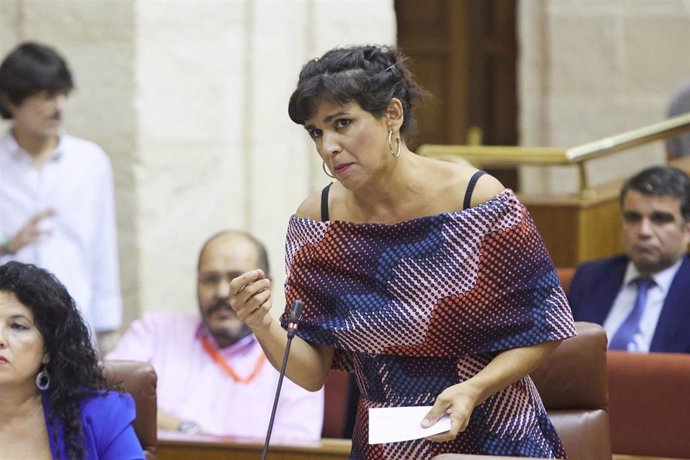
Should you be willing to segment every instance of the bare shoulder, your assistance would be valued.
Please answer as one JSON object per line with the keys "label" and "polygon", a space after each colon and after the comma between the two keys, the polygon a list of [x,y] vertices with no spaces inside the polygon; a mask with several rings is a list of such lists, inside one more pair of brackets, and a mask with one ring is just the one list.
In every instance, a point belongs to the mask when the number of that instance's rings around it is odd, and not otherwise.
{"label": "bare shoulder", "polygon": [[[472,178],[479,170],[470,164],[461,162],[459,163],[447,163],[443,164],[443,168],[450,177],[450,181],[446,183],[449,187],[443,191],[451,199],[458,200],[457,208],[461,210],[462,198],[464,197]],[[506,189],[499,180],[492,176],[486,173],[481,175],[475,184],[472,193],[470,206],[475,206],[481,204],[490,200]]]}
{"label": "bare shoulder", "polygon": [[321,220],[321,190],[309,194],[300,205],[295,213],[299,217],[305,218],[318,221]]}
{"label": "bare shoulder", "polygon": [[471,206],[475,206],[486,202],[492,199],[505,190],[505,188],[499,180],[488,174],[484,174],[479,178],[477,182],[471,198]]}

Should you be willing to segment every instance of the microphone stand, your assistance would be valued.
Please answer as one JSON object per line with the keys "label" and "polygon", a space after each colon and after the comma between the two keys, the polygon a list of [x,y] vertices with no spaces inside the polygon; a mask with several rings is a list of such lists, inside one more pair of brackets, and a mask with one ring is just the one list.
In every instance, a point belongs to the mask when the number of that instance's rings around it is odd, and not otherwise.
{"label": "microphone stand", "polygon": [[302,313],[303,308],[303,304],[301,300],[297,299],[292,304],[288,321],[287,342],[280,371],[270,419],[261,459],[265,460],[267,455],[271,435],[280,394],[287,363],[292,340],[298,327],[298,323]]}

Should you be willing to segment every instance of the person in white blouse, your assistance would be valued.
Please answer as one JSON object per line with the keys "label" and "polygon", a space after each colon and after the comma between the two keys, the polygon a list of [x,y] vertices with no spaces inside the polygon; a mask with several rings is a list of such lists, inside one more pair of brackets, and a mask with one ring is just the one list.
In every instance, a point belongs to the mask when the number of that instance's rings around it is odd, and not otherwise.
{"label": "person in white blouse", "polygon": [[101,148],[92,142],[66,134],[61,127],[69,94],[74,85],[67,63],[54,49],[39,43],[24,42],[9,53],[0,65],[0,116],[11,121],[10,130],[0,138],[0,264],[13,260],[37,265],[54,273],[66,287],[74,298],[98,339],[99,347],[107,350],[121,324],[122,310],[117,252],[113,181],[109,158]]}

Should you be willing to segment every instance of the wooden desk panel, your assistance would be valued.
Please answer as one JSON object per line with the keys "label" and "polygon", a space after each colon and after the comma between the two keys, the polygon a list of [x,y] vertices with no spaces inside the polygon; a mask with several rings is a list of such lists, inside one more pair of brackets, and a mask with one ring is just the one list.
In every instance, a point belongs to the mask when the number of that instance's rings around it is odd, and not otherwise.
{"label": "wooden desk panel", "polygon": [[641,456],[631,455],[613,454],[612,460],[684,460],[682,459],[676,459],[664,457],[657,457]]}
{"label": "wooden desk panel", "polygon": [[[263,440],[257,440],[206,436],[194,436],[160,432],[159,437],[159,443],[157,454],[158,460],[255,460],[260,459],[263,449]],[[285,445],[271,444],[267,458],[271,460],[348,460],[352,441],[344,439],[322,439],[321,441],[299,445]],[[439,459],[454,460],[508,460],[513,457],[501,457],[458,454],[446,454],[438,457]],[[637,456],[614,454],[611,460],[679,460],[667,458]]]}
{"label": "wooden desk panel", "polygon": [[[494,456],[473,455],[463,454],[444,454],[433,458],[432,460],[540,460],[538,459],[530,459],[514,457]],[[684,460],[682,459],[677,459],[656,457],[636,456],[613,454],[612,460]]]}
{"label": "wooden desk panel", "polygon": [[521,200],[529,210],[542,237],[557,267],[570,267],[585,261],[610,256],[624,251],[621,240],[621,221],[617,195],[611,192],[590,199],[575,198],[521,197]]}
{"label": "wooden desk panel", "polygon": [[442,454],[432,458],[432,460],[549,460],[544,458],[535,458],[498,456],[488,455],[455,454]]}
{"label": "wooden desk panel", "polygon": [[[255,460],[260,459],[263,451],[263,440],[259,440],[204,436],[181,435],[174,433],[159,433],[159,443],[156,456],[160,460]],[[323,439],[320,441],[295,445],[271,444],[267,457],[271,460],[348,460],[352,441],[343,439]]]}

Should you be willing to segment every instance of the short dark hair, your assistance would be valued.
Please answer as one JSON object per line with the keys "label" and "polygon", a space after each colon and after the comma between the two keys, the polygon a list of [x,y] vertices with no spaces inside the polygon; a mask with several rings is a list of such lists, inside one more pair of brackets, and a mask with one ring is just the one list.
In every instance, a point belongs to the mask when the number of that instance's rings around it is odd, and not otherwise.
{"label": "short dark hair", "polygon": [[690,178],[687,173],[679,169],[668,166],[652,166],[641,171],[627,180],[622,187],[619,199],[622,209],[625,198],[629,190],[633,190],[648,196],[671,196],[679,199],[681,215],[685,221],[690,221]]}
{"label": "short dark hair", "polygon": [[402,102],[404,118],[400,131],[402,136],[406,138],[414,132],[415,122],[413,110],[425,91],[415,82],[411,72],[406,65],[407,59],[397,47],[367,45],[344,48],[335,48],[327,52],[321,57],[310,61],[304,65],[300,73],[297,87],[290,98],[288,112],[292,121],[303,125],[317,110],[319,102],[323,100],[342,105],[355,101],[366,111],[379,118],[385,113],[392,99],[397,98]]}
{"label": "short dark hair", "polygon": [[50,93],[65,92],[71,91],[74,86],[71,73],[65,60],[53,49],[47,46],[33,42],[24,42],[8,54],[0,66],[0,115],[5,119],[12,118],[8,108],[4,106],[3,100],[5,99],[14,105],[19,106],[28,97],[40,91],[46,91]]}
{"label": "short dark hair", "polygon": [[65,288],[54,275],[34,265],[11,261],[0,266],[0,291],[13,294],[19,302],[32,311],[36,326],[42,335],[49,360],[45,367],[50,377],[50,385],[46,392],[50,395],[51,407],[48,416],[50,423],[56,426],[62,421],[68,458],[83,458],[84,452],[80,404],[89,390],[103,390],[108,388],[92,341],[90,332],[74,301]]}
{"label": "short dark hair", "polygon": [[266,276],[270,276],[270,265],[267,251],[263,243],[246,231],[236,230],[224,230],[214,234],[205,241],[199,253],[197,268],[197,271],[200,267],[202,257],[209,244],[220,237],[230,235],[237,235],[245,237],[248,240],[254,245],[257,252],[258,263],[258,267],[263,271]]}

